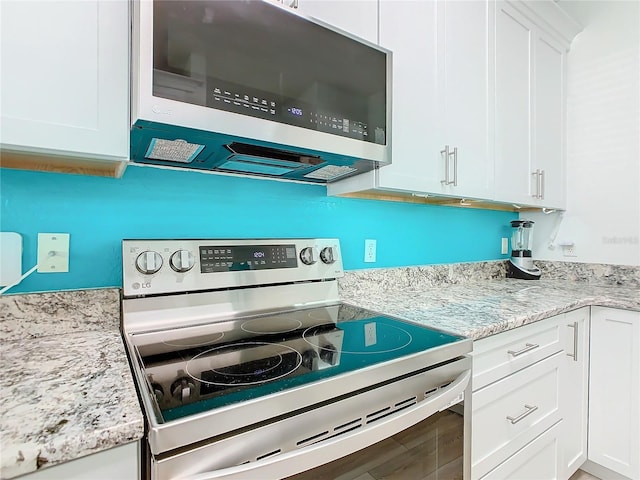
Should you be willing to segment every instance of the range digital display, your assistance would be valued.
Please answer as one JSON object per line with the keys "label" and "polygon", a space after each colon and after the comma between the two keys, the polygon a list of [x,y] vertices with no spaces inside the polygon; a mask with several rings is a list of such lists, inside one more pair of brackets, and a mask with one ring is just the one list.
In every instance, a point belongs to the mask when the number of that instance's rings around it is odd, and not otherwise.
{"label": "range digital display", "polygon": [[296,249],[294,243],[284,245],[257,245],[235,246],[199,246],[201,273],[209,273],[251,270],[261,270],[281,268],[297,268],[297,258]]}

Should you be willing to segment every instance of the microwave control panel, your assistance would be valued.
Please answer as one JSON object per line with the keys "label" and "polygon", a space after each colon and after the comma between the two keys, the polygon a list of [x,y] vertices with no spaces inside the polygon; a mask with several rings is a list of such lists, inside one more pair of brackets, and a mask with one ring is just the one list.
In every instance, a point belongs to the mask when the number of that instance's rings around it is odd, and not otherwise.
{"label": "microwave control panel", "polygon": [[[283,98],[276,98],[271,94],[245,87],[234,86],[228,82],[213,79],[208,83],[207,102],[208,107],[274,121],[304,128],[375,143],[384,144],[384,132],[378,129],[371,136],[368,124],[360,119],[348,118],[344,113],[332,111],[318,107],[314,107],[312,102],[308,101]],[[317,98],[322,94],[316,93]],[[318,99],[317,104],[323,103]]]}

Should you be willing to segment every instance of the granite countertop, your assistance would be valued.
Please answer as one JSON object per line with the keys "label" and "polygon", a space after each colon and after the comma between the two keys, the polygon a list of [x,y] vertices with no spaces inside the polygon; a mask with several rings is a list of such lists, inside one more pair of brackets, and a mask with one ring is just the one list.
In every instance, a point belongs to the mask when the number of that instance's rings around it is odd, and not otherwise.
{"label": "granite countertop", "polygon": [[400,285],[389,282],[358,283],[345,286],[341,284],[341,299],[347,303],[409,320],[477,340],[498,333],[585,306],[601,306],[640,311],[640,289],[636,286],[598,285],[560,280],[542,280],[531,281],[501,278],[445,285]]}
{"label": "granite countertop", "polygon": [[[144,421],[119,328],[120,304],[118,289],[91,290],[5,296],[0,298],[0,350],[3,366],[3,387],[0,392],[0,420],[1,478],[7,479],[141,439],[144,434]],[[584,306],[596,305],[640,311],[640,267],[585,266],[554,264],[544,265],[545,279],[537,281],[505,279],[505,261],[464,264],[370,270],[347,272],[339,282],[340,297],[345,302],[476,339],[484,337]],[[598,278],[599,284],[586,279]]]}
{"label": "granite countertop", "polygon": [[1,478],[7,479],[142,439],[144,432],[144,421],[119,328],[119,291],[115,289],[18,295],[0,297],[0,352],[3,366],[0,396],[0,418]]}

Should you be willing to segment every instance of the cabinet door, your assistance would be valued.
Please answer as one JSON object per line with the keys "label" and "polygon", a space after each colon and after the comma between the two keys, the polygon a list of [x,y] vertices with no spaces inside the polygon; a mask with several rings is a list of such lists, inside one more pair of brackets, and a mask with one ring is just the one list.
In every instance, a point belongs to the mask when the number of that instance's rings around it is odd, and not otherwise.
{"label": "cabinet door", "polygon": [[[565,82],[565,53],[563,48],[555,43],[551,39],[536,35],[534,54],[534,117],[534,149],[533,170],[540,170],[540,184],[529,186],[532,194],[538,190],[538,198],[536,203],[549,207],[563,208],[565,204],[564,138],[565,130],[564,86]],[[534,180],[534,176],[529,175],[530,182]]]}
{"label": "cabinet door", "polygon": [[515,9],[505,2],[496,2],[495,50],[495,172],[496,200],[530,204],[533,198],[529,189],[532,169],[531,113],[532,103],[532,95],[531,47],[533,39],[533,25]]}
{"label": "cabinet door", "polygon": [[[457,185],[446,185],[444,191],[452,195],[485,198],[491,198],[493,183],[493,162],[490,139],[493,134],[489,107],[492,96],[493,79],[489,61],[491,48],[494,3],[485,1],[440,1],[438,5],[438,96],[441,125],[442,129],[439,136],[443,149],[445,145],[456,149],[455,165],[449,165],[449,182],[456,180]],[[444,163],[441,159],[440,173],[436,187],[440,188],[440,180],[445,178]]]}
{"label": "cabinet door", "polygon": [[568,478],[587,460],[587,451],[588,389],[589,361],[589,325],[590,311],[588,306],[560,316],[559,322],[563,335],[563,343],[565,354],[560,370],[560,394],[561,410],[563,419],[562,426],[561,444],[563,451],[563,459],[562,478]]}
{"label": "cabinet door", "polygon": [[3,149],[61,155],[105,159],[128,159],[129,129],[129,41],[128,2],[124,0],[106,1],[15,1],[2,3],[2,71],[1,76],[2,104],[2,126],[0,140]]}
{"label": "cabinet door", "polygon": [[591,325],[589,405],[589,436],[588,459],[629,478],[640,478],[640,397],[640,312],[636,312],[599,307],[592,307]]}
{"label": "cabinet door", "polygon": [[440,151],[442,147],[438,139],[436,80],[437,28],[436,3],[427,1],[380,0],[380,45],[393,51],[393,107],[392,164],[378,170],[377,188],[416,192],[432,191],[433,185],[440,186],[442,167]]}
{"label": "cabinet door", "polygon": [[377,44],[378,40],[378,0],[298,0],[298,9],[304,14],[318,19],[331,25],[364,39]]}

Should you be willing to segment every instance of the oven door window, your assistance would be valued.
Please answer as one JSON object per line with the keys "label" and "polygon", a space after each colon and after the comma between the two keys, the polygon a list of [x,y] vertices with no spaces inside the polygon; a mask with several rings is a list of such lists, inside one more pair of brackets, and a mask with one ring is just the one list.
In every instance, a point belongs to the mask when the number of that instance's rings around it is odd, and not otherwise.
{"label": "oven door window", "polygon": [[455,480],[463,478],[463,456],[464,440],[463,416],[448,410],[431,416],[410,428],[357,452],[311,470],[287,478],[291,480],[331,479],[352,480],[393,479],[416,480],[430,478],[437,478]]}

